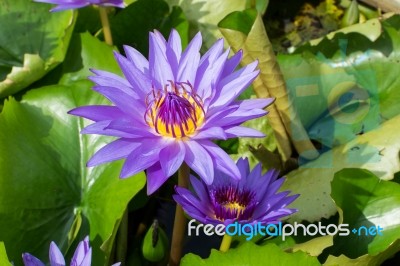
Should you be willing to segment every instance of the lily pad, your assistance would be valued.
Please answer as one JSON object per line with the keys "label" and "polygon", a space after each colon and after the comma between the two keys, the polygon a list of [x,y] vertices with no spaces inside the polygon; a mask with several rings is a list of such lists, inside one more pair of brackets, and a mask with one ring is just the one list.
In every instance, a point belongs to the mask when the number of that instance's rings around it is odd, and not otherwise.
{"label": "lily pad", "polygon": [[29,91],[19,103],[12,98],[6,101],[0,117],[1,130],[0,135],[0,163],[0,237],[7,247],[9,257],[17,265],[22,265],[21,256],[22,252],[28,252],[47,262],[50,241],[56,242],[63,252],[74,250],[71,245],[75,239],[80,240],[89,233],[93,250],[93,265],[103,265],[108,254],[101,253],[100,245],[113,235],[114,228],[118,224],[129,201],[145,185],[145,178],[143,173],[124,180],[119,179],[121,161],[93,168],[87,168],[86,163],[94,152],[112,139],[105,137],[78,134],[88,122],[69,115],[66,112],[77,106],[107,103],[103,97],[90,90],[91,85],[90,81],[81,81],[67,86],[57,85]]}
{"label": "lily pad", "polygon": [[26,87],[43,76],[52,69],[64,60],[75,21],[75,17],[74,12],[70,11],[54,13],[49,13],[49,5],[40,3],[35,3],[29,0],[4,0],[0,2],[0,23],[1,27],[0,40],[0,98],[10,95]]}
{"label": "lily pad", "polygon": [[166,0],[171,7],[176,5],[181,7],[185,15],[189,21],[192,27],[191,29],[196,32],[201,31],[202,32],[205,48],[209,48],[218,39],[223,37],[218,29],[217,25],[221,20],[222,18],[235,11],[242,11],[248,8],[253,7],[261,12],[265,12],[269,1],[267,0],[259,0],[255,1],[247,0],[245,1],[241,0],[219,1],[217,5],[214,1],[194,0],[189,1],[181,0]]}
{"label": "lily pad", "polygon": [[[400,185],[394,182],[386,181],[381,180],[372,173],[366,170],[349,168],[342,170],[335,174],[332,184],[332,197],[340,210],[341,218],[342,223],[349,225],[349,235],[345,236],[335,236],[334,240],[334,244],[330,249],[329,253],[336,256],[342,254],[354,259],[365,254],[376,256],[386,250],[396,241],[400,241],[400,219],[398,219],[400,214]],[[394,254],[397,250],[392,250],[392,254],[387,254],[388,258]]]}
{"label": "lily pad", "polygon": [[8,259],[5,247],[3,242],[0,242],[0,264],[5,266],[9,266],[13,265],[8,261]]}
{"label": "lily pad", "polygon": [[335,173],[344,168],[363,168],[371,171],[383,180],[389,180],[393,178],[394,174],[400,170],[399,154],[400,148],[400,137],[398,133],[400,129],[400,115],[383,123],[380,128],[358,136],[354,139],[346,144],[338,146],[324,153],[317,159],[311,162],[304,164],[300,168],[289,173],[281,190],[291,190],[293,193],[301,195],[290,206],[300,210],[288,219],[293,222],[305,220],[311,222],[319,221],[322,218],[328,218],[337,212],[336,207],[330,196],[331,188],[330,183]]}
{"label": "lily pad", "polygon": [[235,249],[230,249],[225,253],[212,249],[210,257],[206,259],[201,259],[198,255],[189,254],[183,257],[181,264],[183,266],[188,265],[216,265],[220,266],[249,265],[265,265],[267,261],[269,265],[280,266],[280,265],[284,266],[291,265],[305,266],[320,265],[316,257],[312,257],[300,251],[292,253],[287,253],[281,250],[279,247],[274,244],[268,244],[264,246],[258,246],[251,242],[247,242]]}
{"label": "lily pad", "polygon": [[[188,35],[189,25],[183,12],[180,7],[174,7],[170,9],[167,3],[162,0],[138,0],[122,10],[110,20],[110,26],[112,31],[114,43],[122,52],[122,45],[129,45],[135,48],[143,54],[148,55],[148,32],[157,29],[166,36],[168,36],[172,28],[176,28],[180,35],[182,40],[182,45],[185,47],[188,42]],[[151,14],[152,19],[149,19],[149,14]]]}

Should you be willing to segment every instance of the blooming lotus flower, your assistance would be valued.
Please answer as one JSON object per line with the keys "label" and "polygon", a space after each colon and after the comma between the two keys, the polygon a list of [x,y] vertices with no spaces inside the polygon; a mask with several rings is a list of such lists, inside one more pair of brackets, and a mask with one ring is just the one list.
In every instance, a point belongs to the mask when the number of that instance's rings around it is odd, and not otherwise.
{"label": "blooming lotus flower", "polygon": [[[91,266],[92,249],[89,245],[89,239],[87,235],[84,240],[79,243],[71,261],[70,266]],[[55,243],[51,241],[49,253],[50,266],[64,266],[66,265],[64,257],[59,249]],[[35,257],[28,253],[22,254],[23,260],[25,266],[45,266],[45,264]],[[118,266],[121,264],[117,263],[112,266]]]}
{"label": "blooming lotus flower", "polygon": [[239,159],[237,165],[241,174],[241,180],[234,180],[229,176],[222,172],[217,172],[213,183],[208,185],[193,176],[189,177],[195,194],[185,188],[179,187],[175,187],[176,195],[173,195],[174,200],[181,205],[184,211],[191,217],[204,224],[223,224],[227,225],[236,222],[243,224],[260,222],[263,224],[272,223],[276,223],[281,219],[297,211],[286,207],[300,195],[288,196],[291,191],[287,191],[276,193],[284,182],[284,178],[277,179],[279,173],[274,170],[270,170],[266,173],[262,175],[262,168],[260,163],[250,172],[248,159]]}
{"label": "blooming lotus flower", "polygon": [[33,0],[36,2],[48,3],[57,5],[56,7],[50,10],[51,11],[60,11],[70,9],[76,9],[84,7],[89,5],[108,6],[113,6],[123,8],[124,4],[123,0]]}
{"label": "blooming lotus flower", "polygon": [[243,137],[264,137],[263,133],[239,125],[245,121],[263,116],[268,112],[262,109],[272,103],[273,99],[254,99],[239,101],[235,100],[251,83],[259,73],[256,61],[236,71],[242,56],[242,51],[228,58],[229,50],[223,51],[223,40],[218,41],[201,57],[199,52],[202,42],[201,33],[197,34],[183,52],[180,37],[173,29],[167,41],[158,31],[150,32],[149,61],[132,47],[124,46],[126,57],[115,52],[115,57],[123,73],[125,78],[105,71],[93,70],[95,76],[89,77],[96,85],[93,89],[108,98],[115,106],[85,106],[76,108],[68,113],[89,119],[95,122],[82,130],[82,134],[97,134],[114,136],[119,138],[99,150],[87,163],[89,167],[120,159],[126,159],[120,174],[120,178],[125,178],[147,169],[147,194],[155,192],[184,162],[200,176],[208,184],[212,184],[215,168],[236,179],[240,179],[240,172],[230,157],[210,140]]}

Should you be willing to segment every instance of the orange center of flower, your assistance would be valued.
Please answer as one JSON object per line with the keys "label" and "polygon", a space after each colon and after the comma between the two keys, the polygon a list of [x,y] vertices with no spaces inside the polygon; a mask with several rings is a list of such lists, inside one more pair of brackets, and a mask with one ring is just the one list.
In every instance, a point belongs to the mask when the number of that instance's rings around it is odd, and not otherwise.
{"label": "orange center of flower", "polygon": [[154,128],[157,133],[163,136],[177,138],[181,138],[193,134],[199,126],[203,123],[205,113],[203,107],[203,103],[201,99],[193,90],[192,86],[188,83],[174,83],[170,80],[170,84],[166,85],[163,90],[159,90],[153,89],[148,95],[146,99],[146,107],[145,120],[150,127]]}

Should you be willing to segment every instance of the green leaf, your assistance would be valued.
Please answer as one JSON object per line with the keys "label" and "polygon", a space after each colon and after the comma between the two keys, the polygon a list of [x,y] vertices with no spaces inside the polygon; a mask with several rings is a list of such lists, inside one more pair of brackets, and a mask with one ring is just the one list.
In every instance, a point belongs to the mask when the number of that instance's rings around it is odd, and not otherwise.
{"label": "green leaf", "polygon": [[[260,131],[267,136],[263,138],[238,138],[238,146],[236,154],[231,156],[236,160],[242,157],[248,157],[251,167],[253,167],[261,160],[257,157],[258,153],[254,151],[257,150],[261,147],[270,151],[274,151],[277,147],[275,137],[272,130],[270,126],[269,120],[264,117],[254,119],[246,122],[242,126],[253,128]],[[268,170],[272,165],[263,164]],[[280,168],[280,161],[277,162],[278,166],[273,168]],[[281,158],[278,155],[278,160]]]}
{"label": "green leaf", "polygon": [[218,27],[223,28],[227,28],[232,30],[239,31],[247,35],[250,31],[252,26],[254,23],[257,16],[257,11],[254,9],[248,9],[242,12],[236,11],[231,13],[219,22]]}
{"label": "green leaf", "polygon": [[[287,161],[290,157],[292,153],[292,144],[300,156],[310,159],[314,159],[319,155],[311,142],[303,126],[288,94],[284,78],[279,66],[271,44],[267,35],[261,15],[258,13],[253,22],[245,27],[250,27],[250,31],[246,34],[233,28],[224,28],[223,25],[232,26],[242,23],[241,17],[229,15],[219,26],[222,33],[232,47],[234,51],[243,50],[243,56],[242,65],[249,64],[259,59],[259,64],[260,74],[253,83],[253,87],[258,98],[267,98],[271,97],[275,98],[275,102],[268,108],[270,112],[268,116],[269,122],[274,132],[279,150],[282,157],[283,161]],[[247,10],[242,12],[241,16],[247,16],[248,12],[255,12]],[[247,22],[251,22],[250,18]]]}
{"label": "green leaf", "polygon": [[393,178],[394,174],[400,170],[399,154],[400,148],[400,136],[398,133],[400,129],[400,115],[383,123],[380,128],[358,136],[353,140],[346,144],[335,147],[331,150],[326,151],[317,160],[304,164],[298,169],[291,172],[287,175],[286,181],[282,187],[282,190],[289,190],[296,194],[301,194],[291,205],[291,207],[298,208],[298,212],[292,215],[289,219],[292,221],[300,221],[305,220],[311,222],[319,221],[322,218],[328,218],[336,213],[336,208],[330,197],[331,188],[330,183],[333,178],[334,173],[344,168],[364,168],[373,172],[380,178],[384,180],[388,180]]}
{"label": "green leaf", "polygon": [[[296,50],[296,54],[280,56],[278,60],[284,74],[291,99],[293,99],[298,113],[302,122],[307,129],[311,138],[315,139],[330,147],[345,143],[353,138],[355,134],[361,132],[361,128],[364,124],[365,131],[371,130],[377,127],[381,118],[389,119],[400,113],[397,104],[400,100],[400,92],[396,89],[400,84],[396,70],[400,63],[400,16],[396,15],[383,21],[375,19],[345,28],[341,31],[333,33],[322,39],[304,46]],[[333,130],[333,136],[328,134],[326,130]],[[352,105],[354,110],[345,110]],[[307,104],[311,101],[313,105]],[[324,127],[326,131],[321,131]]]}
{"label": "green leaf", "polygon": [[86,162],[97,150],[112,139],[93,135],[82,135],[78,132],[89,123],[66,113],[76,106],[98,104],[105,104],[106,100],[100,95],[93,92],[89,81],[82,81],[66,86],[58,85],[30,91],[20,103],[11,98],[5,102],[4,108],[0,116],[0,178],[0,234],[8,248],[9,256],[17,265],[21,265],[21,252],[28,252],[47,262],[50,241],[56,242],[64,253],[69,249],[69,255],[75,248],[70,246],[74,240],[67,237],[77,235],[75,243],[90,231],[91,244],[93,248],[93,265],[103,265],[108,254],[102,253],[99,247],[107,239],[112,237],[115,224],[118,224],[129,201],[145,185],[145,178],[143,173],[120,181],[119,174],[122,162],[115,162],[92,168],[86,168]]}
{"label": "green leaf", "polygon": [[13,265],[9,262],[7,255],[5,247],[3,242],[0,242],[0,265],[9,266]]}
{"label": "green leaf", "polygon": [[64,60],[64,57],[67,50],[75,19],[74,13],[70,11],[65,12],[49,13],[49,5],[40,3],[35,3],[29,0],[4,0],[0,2],[0,23],[1,27],[0,40],[0,98],[14,93],[26,87],[43,76],[52,69]]}
{"label": "green leaf", "polygon": [[[334,245],[330,251],[331,254],[336,255],[342,254],[352,258],[356,258],[367,253],[373,257],[386,250],[391,244],[400,239],[400,221],[399,217],[400,195],[400,185],[396,183],[388,181],[383,181],[369,171],[360,169],[343,169],[335,174],[332,184],[332,197],[340,211],[342,223],[349,224],[349,230],[357,229],[357,233],[352,232],[347,236],[336,236],[334,239]],[[380,236],[377,226],[383,229]],[[395,254],[391,253],[387,258]]]}
{"label": "green leaf", "polygon": [[[155,29],[159,29],[165,36],[169,35],[171,28],[176,28],[180,34],[183,45],[186,45],[188,36],[188,23],[181,10],[179,7],[175,7],[170,12],[168,5],[162,0],[138,0],[122,10],[115,16],[110,21],[114,44],[122,51],[123,50],[122,45],[128,45],[134,47],[143,54],[148,54],[148,48],[149,32]],[[149,19],[149,14],[151,14],[151,19]]]}
{"label": "green leaf", "polygon": [[251,242],[247,242],[235,249],[231,249],[224,253],[213,249],[209,258],[202,260],[199,256],[192,254],[188,254],[184,256],[181,262],[181,266],[190,265],[216,265],[220,266],[249,265],[266,265],[266,261],[268,265],[280,266],[280,265],[284,266],[291,265],[305,266],[320,265],[317,259],[299,251],[294,253],[286,253],[274,244],[270,244],[263,246],[257,246]]}
{"label": "green leaf", "polygon": [[67,54],[66,59],[62,65],[62,71],[63,75],[58,83],[67,85],[68,84],[80,80],[86,80],[88,76],[93,74],[89,69],[98,69],[115,73],[120,74],[121,71],[113,55],[113,48],[88,33],[84,33],[80,34],[74,34]]}
{"label": "green leaf", "polygon": [[171,6],[179,6],[182,8],[183,12],[189,21],[191,26],[191,32],[193,36],[195,32],[201,31],[205,48],[211,47],[218,38],[223,38],[216,25],[220,22],[220,20],[230,13],[236,11],[241,11],[249,7],[248,1],[238,0],[220,1],[216,5],[214,1],[194,0],[189,1],[181,0],[165,0]]}
{"label": "green leaf", "polygon": [[[400,241],[396,241],[387,249],[381,253],[373,256],[366,254],[354,259],[351,259],[343,255],[338,256],[338,257],[330,255],[326,261],[323,265],[326,266],[371,266],[388,265],[392,265],[388,263],[382,264],[384,262],[394,254],[400,250]],[[391,261],[394,262],[396,263],[396,261]]]}

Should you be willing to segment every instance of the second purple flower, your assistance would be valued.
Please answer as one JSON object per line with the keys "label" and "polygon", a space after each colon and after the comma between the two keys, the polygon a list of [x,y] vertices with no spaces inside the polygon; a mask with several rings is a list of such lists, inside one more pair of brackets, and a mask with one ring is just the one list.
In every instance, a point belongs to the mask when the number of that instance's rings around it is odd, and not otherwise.
{"label": "second purple flower", "polygon": [[245,90],[258,75],[257,62],[252,63],[236,71],[242,56],[242,51],[228,58],[229,50],[224,51],[222,39],[218,41],[201,57],[199,51],[203,41],[200,33],[195,36],[186,49],[182,51],[181,40],[177,31],[173,30],[167,40],[157,31],[150,33],[149,54],[148,60],[132,47],[124,46],[126,57],[115,52],[115,57],[125,77],[124,78],[109,72],[94,70],[95,75],[89,78],[96,84],[93,89],[108,98],[115,106],[83,106],[70,111],[71,114],[87,118],[95,122],[82,130],[83,134],[97,134],[114,136],[119,138],[101,149],[88,161],[88,167],[120,159],[126,159],[120,175],[122,179],[147,169],[147,193],[152,194],[185,162],[192,169],[208,184],[212,184],[215,168],[236,179],[240,179],[240,171],[230,157],[210,140],[240,137],[263,137],[263,134],[253,129],[240,126],[245,121],[263,116],[268,112],[262,109],[272,103],[273,98],[236,101],[237,97]]}

